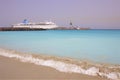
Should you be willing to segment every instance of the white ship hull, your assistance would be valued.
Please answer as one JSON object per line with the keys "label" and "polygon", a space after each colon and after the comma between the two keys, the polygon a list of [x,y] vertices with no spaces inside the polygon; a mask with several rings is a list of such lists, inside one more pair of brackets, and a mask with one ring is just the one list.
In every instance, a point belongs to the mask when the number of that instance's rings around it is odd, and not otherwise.
{"label": "white ship hull", "polygon": [[57,25],[31,25],[33,26],[27,25],[13,25],[14,28],[39,28],[46,29],[50,29],[58,27]]}

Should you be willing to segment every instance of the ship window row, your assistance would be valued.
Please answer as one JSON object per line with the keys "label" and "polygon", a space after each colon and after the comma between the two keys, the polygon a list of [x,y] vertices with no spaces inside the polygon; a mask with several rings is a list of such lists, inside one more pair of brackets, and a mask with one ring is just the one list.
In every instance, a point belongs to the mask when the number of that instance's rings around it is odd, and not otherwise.
{"label": "ship window row", "polygon": [[52,25],[54,24],[20,24],[25,26],[26,25],[26,26],[29,25]]}

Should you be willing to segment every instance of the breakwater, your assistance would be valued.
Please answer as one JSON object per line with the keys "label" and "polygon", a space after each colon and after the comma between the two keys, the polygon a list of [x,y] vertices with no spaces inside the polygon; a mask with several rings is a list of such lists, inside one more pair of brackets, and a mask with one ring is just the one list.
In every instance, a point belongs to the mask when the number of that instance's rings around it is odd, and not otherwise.
{"label": "breakwater", "polygon": [[45,30],[47,29],[37,28],[19,28],[7,27],[2,27],[1,26],[0,31],[36,31],[41,30]]}

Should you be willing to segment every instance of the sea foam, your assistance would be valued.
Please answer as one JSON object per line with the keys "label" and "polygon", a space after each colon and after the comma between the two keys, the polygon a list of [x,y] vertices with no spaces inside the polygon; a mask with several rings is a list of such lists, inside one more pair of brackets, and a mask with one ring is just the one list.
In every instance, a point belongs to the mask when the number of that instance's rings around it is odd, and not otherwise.
{"label": "sea foam", "polygon": [[94,76],[98,76],[105,77],[109,79],[116,80],[120,80],[120,72],[109,72],[107,73],[103,71],[102,73],[99,68],[95,67],[94,66],[89,68],[85,69],[80,66],[75,64],[67,63],[61,61],[57,61],[52,59],[47,60],[40,58],[36,58],[31,55],[26,54],[28,55],[17,54],[11,51],[3,50],[5,49],[0,49],[0,55],[5,57],[14,58],[19,60],[23,62],[27,62],[36,64],[37,65],[47,66],[55,69],[61,72],[74,73],[78,73]]}

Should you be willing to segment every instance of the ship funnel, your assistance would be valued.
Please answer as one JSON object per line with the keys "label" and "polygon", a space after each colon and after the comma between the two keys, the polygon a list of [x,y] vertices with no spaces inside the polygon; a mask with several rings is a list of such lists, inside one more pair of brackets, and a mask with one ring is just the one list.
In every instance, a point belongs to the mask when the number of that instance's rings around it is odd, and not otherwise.
{"label": "ship funnel", "polygon": [[23,22],[23,24],[28,24],[29,21],[26,19],[24,19]]}

